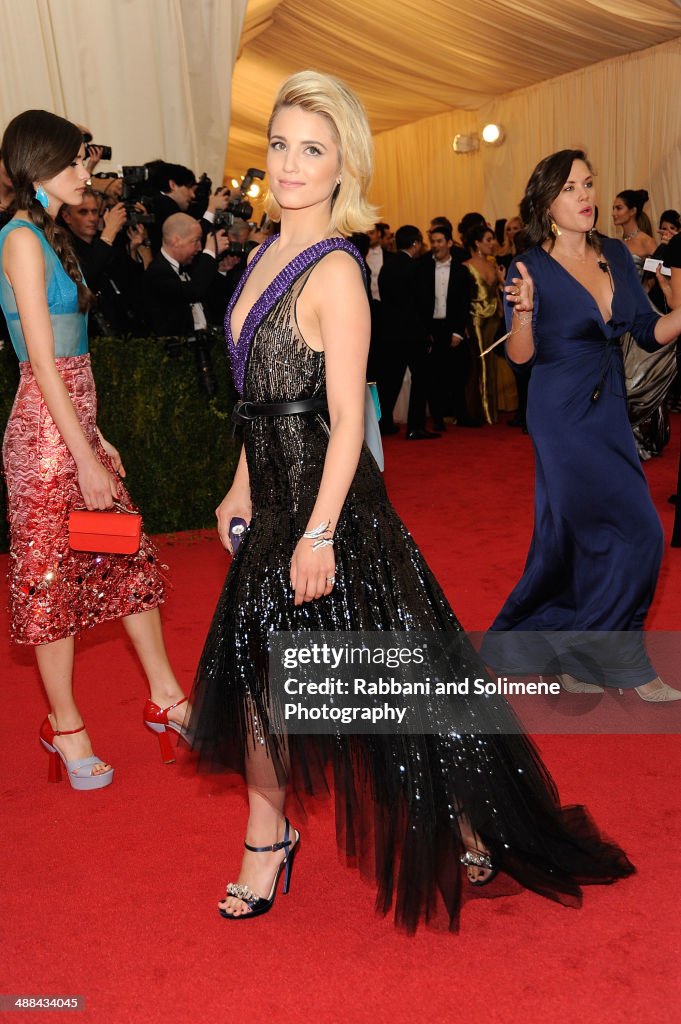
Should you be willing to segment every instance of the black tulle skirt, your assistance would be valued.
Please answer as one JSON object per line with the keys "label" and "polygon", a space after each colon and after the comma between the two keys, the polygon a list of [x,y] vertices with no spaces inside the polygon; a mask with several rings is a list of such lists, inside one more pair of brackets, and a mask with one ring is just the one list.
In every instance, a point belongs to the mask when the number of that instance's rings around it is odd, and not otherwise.
{"label": "black tulle skirt", "polygon": [[[523,887],[569,906],[580,905],[583,884],[610,883],[635,871],[622,849],[602,837],[583,806],[560,807],[555,786],[530,739],[519,731],[511,710],[501,697],[476,704],[477,732],[418,735],[283,735],[272,732],[268,666],[269,637],[277,631],[349,631],[408,630],[460,634],[460,675],[480,675],[480,663],[436,580],[388,500],[379,471],[366,448],[336,529],[336,582],[331,595],[295,608],[289,578],[290,557],[307,523],[319,485],[328,436],[320,417],[304,416],[291,421],[259,420],[248,426],[245,438],[254,511],[251,525],[230,568],[202,654],[192,698],[191,740],[202,768],[238,773],[264,793],[286,785],[296,801],[333,789],[340,850],[377,886],[377,906],[383,913],[394,907],[396,922],[412,933],[420,921],[456,928],[462,900],[473,893],[458,859],[463,851],[458,815],[463,814],[489,850],[501,873],[479,895],[500,895]],[[458,696],[450,700],[464,703],[474,698]]]}

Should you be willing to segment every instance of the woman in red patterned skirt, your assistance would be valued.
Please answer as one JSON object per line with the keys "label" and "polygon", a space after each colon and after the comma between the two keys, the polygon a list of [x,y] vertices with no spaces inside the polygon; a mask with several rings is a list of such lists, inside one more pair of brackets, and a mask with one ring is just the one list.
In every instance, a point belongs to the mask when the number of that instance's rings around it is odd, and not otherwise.
{"label": "woman in red patterned skirt", "polygon": [[187,704],[166,655],[158,607],[164,599],[164,584],[154,546],[144,534],[135,555],[94,554],[75,551],[69,547],[68,518],[73,508],[110,509],[116,500],[129,510],[134,508],[120,478],[125,475],[118,451],[103,438],[96,425],[96,397],[87,342],[87,311],[91,298],[65,232],[54,222],[61,205],[79,203],[87,178],[81,132],[75,125],[47,111],[25,111],[8,125],[2,143],[3,160],[16,192],[16,214],[0,233],[0,300],[20,366],[20,382],[4,438],[3,459],[7,484],[11,547],[9,578],[12,633],[15,642],[33,645],[51,711],[40,729],[40,740],[50,755],[50,780],[59,781],[62,760],[74,789],[98,789],[111,783],[114,769],[94,753],[72,690],[75,634],[105,619],[122,618],[149,681],[151,694],[143,720],[159,734],[164,761],[173,759],[165,729],[180,730]]}

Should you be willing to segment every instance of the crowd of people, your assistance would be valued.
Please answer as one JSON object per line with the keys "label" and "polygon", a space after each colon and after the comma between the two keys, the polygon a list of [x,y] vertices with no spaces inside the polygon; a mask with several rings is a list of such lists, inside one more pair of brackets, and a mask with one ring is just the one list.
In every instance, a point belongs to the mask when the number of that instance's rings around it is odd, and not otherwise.
{"label": "crowd of people", "polygon": [[[498,421],[500,413],[508,413],[507,424],[526,430],[528,372],[511,369],[498,342],[505,330],[501,300],[506,271],[524,244],[523,222],[518,215],[491,223],[479,212],[468,212],[455,227],[446,216],[434,216],[425,234],[414,225],[403,225],[394,232],[385,221],[351,237],[365,260],[372,321],[367,377],[377,383],[382,413],[381,433],[399,433],[394,413],[401,392],[405,395],[407,440],[434,440],[451,425],[477,427]],[[102,149],[88,146],[87,168],[91,176],[77,205],[64,205],[57,220],[68,230],[83,276],[95,298],[90,311],[88,335],[185,337],[224,326],[225,309],[245,269],[248,252],[279,228],[266,217],[261,224],[224,214],[231,191],[221,186],[213,191],[187,167],[155,159],[144,166],[143,202],[123,201],[124,178],[108,175],[94,176]],[[675,208],[662,211],[656,238],[645,208],[649,198],[646,190],[624,189],[612,202],[612,222],[631,254],[653,307],[664,313],[668,308],[663,283],[643,266],[646,259],[662,260],[669,240],[681,231],[681,216]],[[666,406],[661,405],[634,430],[641,459],[660,453],[669,435]],[[13,189],[0,158],[0,226],[12,215]],[[680,399],[678,387],[672,387],[669,400],[674,408]]]}
{"label": "crowd of people", "polygon": [[[226,213],[231,191],[221,186],[213,191],[188,168],[156,159],[140,169],[145,182],[138,188],[139,198],[124,196],[125,178],[115,175],[95,176],[100,150],[96,146],[92,157],[85,158],[90,177],[76,203],[63,205],[57,222],[66,229],[85,280],[94,297],[88,324],[89,336],[184,336],[213,327],[222,328],[227,302],[245,266],[247,253],[266,236],[253,223]],[[0,227],[13,215],[15,193],[0,157]]]}
{"label": "crowd of people", "polygon": [[[289,733],[282,722],[268,672],[273,633],[427,633],[451,640],[448,682],[488,672],[390,501],[378,465],[363,440],[368,360],[384,400],[384,430],[391,430],[394,399],[406,366],[412,370],[408,439],[431,439],[426,404],[437,428],[450,416],[463,426],[493,421],[512,393],[512,373],[528,375],[527,424],[536,453],[535,530],[525,571],[487,634],[486,664],[505,670],[512,655],[503,638],[555,634],[562,688],[578,694],[615,686],[653,703],[678,701],[681,693],[659,679],[645,652],[641,630],[656,587],[662,551],[661,530],[629,427],[620,340],[627,332],[653,357],[670,352],[681,329],[679,275],[653,277],[671,311],[661,314],[647,298],[628,248],[648,252],[640,194],[617,196],[625,244],[598,234],[594,173],[583,151],[564,150],[542,159],[530,176],[519,212],[499,236],[478,212],[459,223],[460,246],[446,217],[431,222],[427,255],[419,227],[378,224],[367,194],[372,168],[370,125],[360,101],[343,82],[311,70],[290,77],[280,88],[268,127],[269,216],[281,229],[264,239],[234,282],[224,318],[242,443],[233,483],[217,509],[219,536],[233,557],[187,700],[166,657],[160,613],[166,589],[153,542],[142,532],[134,554],[84,551],[68,530],[75,509],[136,511],[124,486],[122,457],[98,429],[85,314],[97,301],[86,265],[114,274],[113,249],[144,284],[160,333],[202,330],[210,315],[209,285],[227,289],[228,232],[215,225],[220,189],[192,211],[196,180],[172,164],[155,167],[161,215],[147,224],[144,204],[112,205],[96,224],[80,128],[46,111],[26,111],[7,126],[1,148],[14,200],[0,235],[0,300],[20,366],[20,382],[2,447],[11,537],[10,604],[13,639],[33,646],[50,710],[39,732],[54,782],[63,766],[73,789],[100,789],[113,783],[113,765],[95,755],[73,692],[74,637],[105,619],[122,619],[149,683],[144,722],[162,737],[161,754],[169,761],[168,728],[186,736],[203,765],[242,774],[249,794],[242,867],[217,907],[225,920],[240,921],[271,911],[282,871],[286,892],[301,835],[286,816],[286,798],[327,789],[326,765],[333,763],[338,833],[348,857],[365,863],[378,886],[378,904],[410,932],[431,916],[440,897],[454,928],[462,898],[461,881],[485,886],[500,872],[534,892],[569,905],[579,905],[582,885],[610,883],[634,872],[623,850],[602,837],[582,807],[562,808],[545,766],[504,700],[448,692],[442,728],[402,734],[334,730],[330,736]],[[577,664],[575,637],[604,631],[626,637],[605,670],[597,659]],[[501,333],[504,310],[509,370],[489,349]],[[679,270],[678,219],[665,256]]]}
{"label": "crowd of people", "polygon": [[[377,223],[368,233],[353,237],[367,264],[372,315],[372,340],[368,373],[378,384],[382,410],[381,431],[387,435],[400,431],[392,415],[408,367],[411,373],[406,432],[407,440],[435,439],[452,424],[469,427],[497,422],[500,413],[510,413],[507,424],[525,429],[529,369],[511,369],[498,342],[506,331],[501,302],[506,273],[513,258],[522,252],[525,236],[520,216],[497,220],[493,227],[481,213],[469,212],[458,222],[456,238],[451,220],[441,215],[432,219],[427,232],[427,246],[420,228],[406,224],[393,233],[386,222]],[[652,270],[644,270],[645,259],[664,260],[669,241],[681,232],[681,214],[670,208],[661,213],[656,241],[644,207],[649,198],[647,191],[624,190],[613,201],[612,218],[614,228],[622,229],[622,240],[630,252],[653,307],[664,314],[669,308],[665,285]],[[664,406],[635,430],[641,459],[660,453],[669,433]],[[678,402],[678,391],[671,387],[671,403]]]}

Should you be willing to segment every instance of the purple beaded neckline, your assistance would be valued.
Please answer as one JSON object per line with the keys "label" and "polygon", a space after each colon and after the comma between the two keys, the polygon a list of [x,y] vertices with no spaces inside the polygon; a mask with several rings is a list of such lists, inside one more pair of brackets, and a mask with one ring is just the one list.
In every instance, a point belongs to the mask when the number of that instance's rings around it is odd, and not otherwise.
{"label": "purple beaded neckline", "polygon": [[239,394],[243,394],[245,373],[252,342],[258,327],[268,313],[290,287],[297,277],[326,254],[335,250],[345,251],[356,259],[364,271],[364,264],[360,253],[352,243],[342,238],[333,238],[325,239],[307,248],[287,264],[272,281],[259,297],[245,318],[238,341],[234,343],[231,330],[231,314],[249,275],[270,244],[278,238],[274,235],[258,249],[243,275],[228,305],[225,317],[225,334],[234,382]]}

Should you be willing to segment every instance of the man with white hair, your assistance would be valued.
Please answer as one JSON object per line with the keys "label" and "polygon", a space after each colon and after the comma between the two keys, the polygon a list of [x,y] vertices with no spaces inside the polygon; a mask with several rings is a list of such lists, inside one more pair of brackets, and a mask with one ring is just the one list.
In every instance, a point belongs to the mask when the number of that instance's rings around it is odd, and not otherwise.
{"label": "man with white hair", "polygon": [[203,303],[211,286],[218,276],[218,258],[229,245],[229,240],[224,230],[211,234],[202,249],[202,231],[200,223],[186,213],[174,213],[164,221],[162,231],[162,246],[160,252],[152,261],[146,272],[147,305],[149,318],[154,333],[161,336],[186,336],[207,328],[207,323]]}

